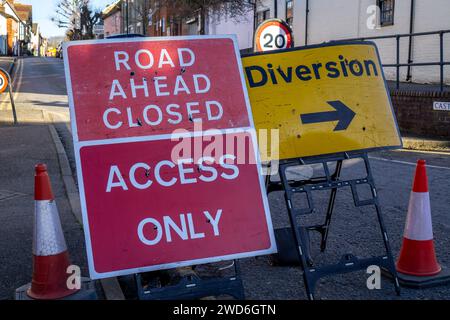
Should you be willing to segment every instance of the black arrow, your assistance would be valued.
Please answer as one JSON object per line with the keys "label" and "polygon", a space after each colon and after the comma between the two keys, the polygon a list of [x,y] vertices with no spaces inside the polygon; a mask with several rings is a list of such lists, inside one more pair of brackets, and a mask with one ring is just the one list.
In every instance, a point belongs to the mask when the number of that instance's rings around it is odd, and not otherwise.
{"label": "black arrow", "polygon": [[327,103],[337,111],[332,111],[315,113],[305,114],[301,115],[301,120],[303,124],[308,124],[325,122],[334,121],[338,121],[338,123],[334,129],[334,131],[339,131],[346,130],[354,118],[355,114],[350,108],[340,101],[328,101]]}

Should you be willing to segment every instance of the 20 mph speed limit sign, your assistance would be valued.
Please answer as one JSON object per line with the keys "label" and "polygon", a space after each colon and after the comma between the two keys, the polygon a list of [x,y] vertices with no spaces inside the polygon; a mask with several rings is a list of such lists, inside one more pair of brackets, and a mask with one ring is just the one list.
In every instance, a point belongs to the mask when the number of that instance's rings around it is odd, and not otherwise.
{"label": "20 mph speed limit sign", "polygon": [[255,34],[255,51],[259,52],[291,48],[293,45],[292,36],[290,28],[286,23],[281,20],[277,19],[269,19],[260,24]]}

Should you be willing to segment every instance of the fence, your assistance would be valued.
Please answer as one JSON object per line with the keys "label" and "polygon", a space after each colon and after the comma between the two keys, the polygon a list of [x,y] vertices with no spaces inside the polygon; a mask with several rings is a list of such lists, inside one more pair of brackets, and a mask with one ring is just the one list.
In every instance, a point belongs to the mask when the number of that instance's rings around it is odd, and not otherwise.
{"label": "fence", "polygon": [[[345,41],[354,40],[358,40],[362,41],[366,40],[389,39],[396,39],[396,63],[392,64],[383,64],[382,66],[386,68],[396,68],[396,89],[399,90],[400,88],[400,67],[408,67],[408,72],[407,81],[410,76],[410,67],[440,66],[440,92],[444,92],[444,67],[450,65],[450,61],[444,61],[444,35],[450,33],[450,30],[442,30],[440,31],[426,32],[403,34],[389,35],[383,36],[365,37],[349,39],[345,39]],[[415,37],[433,36],[434,35],[439,36],[439,50],[440,60],[437,62],[418,62],[414,63],[411,58],[411,45],[412,41],[411,40]],[[410,38],[409,44],[408,57],[408,63],[400,63],[400,40],[406,37]]]}

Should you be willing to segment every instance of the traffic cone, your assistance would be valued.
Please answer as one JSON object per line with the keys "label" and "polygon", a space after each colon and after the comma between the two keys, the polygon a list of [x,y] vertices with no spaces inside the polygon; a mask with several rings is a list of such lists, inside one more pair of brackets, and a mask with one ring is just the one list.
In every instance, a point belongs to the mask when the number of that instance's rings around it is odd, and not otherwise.
{"label": "traffic cone", "polygon": [[58,212],[47,171],[46,164],[38,164],[35,168],[35,207],[33,241],[33,273],[31,286],[27,291],[27,295],[35,299],[55,299],[62,298],[77,292],[77,289],[69,289],[66,282],[68,277],[67,268],[70,264],[67,248],[62,229]]}
{"label": "traffic cone", "polygon": [[428,183],[426,171],[425,160],[419,160],[417,163],[413,187],[410,197],[406,223],[404,231],[403,242],[399,257],[396,264],[397,271],[404,274],[419,277],[426,277],[433,276],[441,272],[441,268],[436,259],[433,237],[431,213],[430,208],[430,201],[428,187]]}

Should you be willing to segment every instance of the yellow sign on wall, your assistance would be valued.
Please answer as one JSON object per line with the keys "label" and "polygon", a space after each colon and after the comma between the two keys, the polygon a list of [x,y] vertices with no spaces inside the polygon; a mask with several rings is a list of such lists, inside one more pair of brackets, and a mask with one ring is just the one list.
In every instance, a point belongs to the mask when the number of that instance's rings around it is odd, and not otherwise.
{"label": "yellow sign on wall", "polygon": [[271,141],[269,132],[268,143],[260,143],[261,156],[263,161],[279,159],[287,159],[361,150],[401,147],[401,140],[376,46],[367,42],[350,42],[337,44],[328,44],[311,47],[299,48],[278,52],[248,55],[242,59],[256,129],[279,130],[279,154],[275,154],[276,141]]}

